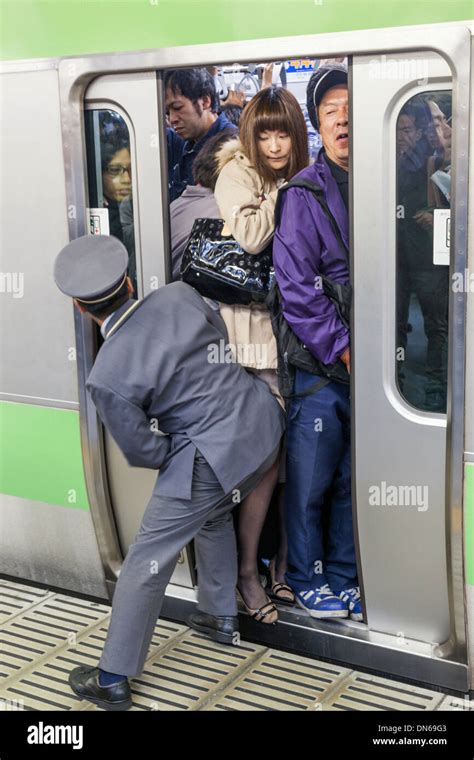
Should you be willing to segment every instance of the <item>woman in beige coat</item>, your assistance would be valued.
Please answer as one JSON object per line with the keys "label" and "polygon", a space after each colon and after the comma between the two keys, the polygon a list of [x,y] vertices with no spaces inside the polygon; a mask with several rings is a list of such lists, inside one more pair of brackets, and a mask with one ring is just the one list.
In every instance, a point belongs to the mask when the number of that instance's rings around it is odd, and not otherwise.
{"label": "woman in beige coat", "polygon": [[[260,91],[244,109],[240,122],[240,140],[229,140],[218,154],[220,172],[215,189],[215,197],[226,226],[222,232],[232,235],[248,253],[259,255],[271,242],[274,232],[274,213],[278,188],[308,164],[307,130],[301,109],[295,97],[287,90],[272,86]],[[276,608],[271,604],[260,583],[257,565],[258,544],[272,494],[278,478],[279,462],[276,462],[255,490],[241,505],[239,517],[239,575],[238,588],[247,609],[259,622],[272,623],[278,619]],[[279,402],[283,403],[279,395],[276,375],[277,353],[269,313],[265,306],[254,303],[248,306],[220,304],[221,314],[227,326],[230,344],[235,348],[237,360],[267,383]],[[271,563],[272,585],[276,596],[287,601],[294,599],[291,589],[285,585],[286,559],[286,541],[282,510],[280,510],[280,544],[277,556]]]}

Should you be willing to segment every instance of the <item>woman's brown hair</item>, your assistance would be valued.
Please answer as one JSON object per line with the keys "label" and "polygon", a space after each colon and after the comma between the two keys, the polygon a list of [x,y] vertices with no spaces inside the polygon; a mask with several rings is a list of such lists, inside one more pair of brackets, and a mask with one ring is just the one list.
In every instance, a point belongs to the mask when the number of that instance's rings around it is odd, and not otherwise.
{"label": "woman's brown hair", "polygon": [[295,96],[287,90],[280,87],[272,86],[258,92],[245,107],[240,120],[239,129],[239,135],[244,151],[252,165],[264,181],[273,182],[281,175],[266,165],[259,151],[258,140],[260,134],[265,131],[280,131],[290,135],[292,148],[289,161],[285,171],[285,179],[290,179],[309,164],[308,141],[306,125],[302,111]]}

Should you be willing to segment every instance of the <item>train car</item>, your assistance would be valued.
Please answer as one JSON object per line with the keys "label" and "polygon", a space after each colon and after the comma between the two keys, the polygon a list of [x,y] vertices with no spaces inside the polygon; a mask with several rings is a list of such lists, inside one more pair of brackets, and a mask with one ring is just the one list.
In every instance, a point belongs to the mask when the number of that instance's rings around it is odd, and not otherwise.
{"label": "train car", "polygon": [[[122,129],[130,144],[131,243],[135,265],[134,275],[139,298],[170,282],[171,268],[163,78],[169,68],[218,65],[223,87],[243,86],[249,98],[258,79],[258,63],[280,62],[275,77],[294,92],[303,106],[307,78],[322,59],[346,58],[349,74],[351,155],[350,174],[351,270],[354,293],[352,336],[353,509],[359,573],[366,623],[316,621],[295,608],[281,608],[278,626],[259,626],[242,614],[242,635],[258,642],[464,694],[474,690],[474,232],[474,196],[472,116],[473,23],[468,19],[468,3],[434,4],[432,13],[395,2],[341,18],[340,3],[280,2],[271,14],[266,3],[241,4],[232,16],[210,2],[201,13],[193,3],[182,4],[186,25],[176,7],[152,1],[148,4],[72,4],[63,18],[57,4],[33,4],[23,40],[6,42],[1,66],[2,132],[2,348],[1,418],[2,438],[0,572],[4,577],[28,581],[106,601],[111,599],[124,557],[136,532],[157,474],[129,466],[100,421],[84,385],[100,345],[98,331],[57,291],[52,276],[53,259],[67,242],[89,232],[112,232],[100,165],[106,129]],[[451,191],[435,223],[434,254],[449,273],[449,322],[446,394],[433,405],[426,404],[423,363],[426,343],[419,303],[412,297],[405,385],[400,386],[397,362],[397,308],[404,295],[398,278],[397,201],[397,120],[403,108],[422,99],[441,108],[452,131]],[[167,591],[164,616],[182,622],[196,603],[196,577],[192,546],[182,553]],[[22,12],[23,4],[7,4],[4,21],[12,25]],[[55,6],[55,34],[49,23]]]}

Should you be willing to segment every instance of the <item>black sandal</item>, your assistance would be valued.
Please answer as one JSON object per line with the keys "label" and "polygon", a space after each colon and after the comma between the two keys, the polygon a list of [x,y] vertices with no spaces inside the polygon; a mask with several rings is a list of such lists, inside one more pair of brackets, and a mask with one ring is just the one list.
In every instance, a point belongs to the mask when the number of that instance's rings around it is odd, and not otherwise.
{"label": "black sandal", "polygon": [[254,609],[248,607],[238,587],[237,590],[241,600],[248,614],[257,622],[265,624],[276,624],[278,617],[278,612],[275,606],[267,596],[267,603],[260,608]]}
{"label": "black sandal", "polygon": [[280,602],[291,605],[295,603],[295,596],[291,587],[284,583],[276,581],[275,574],[275,561],[273,558],[270,562],[268,567],[271,581],[271,591],[273,596]]}

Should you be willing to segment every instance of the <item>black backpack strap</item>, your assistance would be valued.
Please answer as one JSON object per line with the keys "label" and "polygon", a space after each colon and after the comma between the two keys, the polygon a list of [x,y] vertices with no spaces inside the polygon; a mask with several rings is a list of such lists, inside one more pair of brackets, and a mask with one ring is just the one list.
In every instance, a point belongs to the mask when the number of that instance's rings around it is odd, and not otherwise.
{"label": "black backpack strap", "polygon": [[309,190],[315,196],[317,201],[323,210],[330,223],[336,238],[341,248],[344,252],[348,266],[349,268],[349,251],[343,240],[339,227],[333,215],[330,210],[325,198],[322,188],[316,183],[309,180],[294,179],[279,189],[275,210],[275,228],[279,225],[281,217],[281,207],[284,192],[293,187]]}
{"label": "black backpack strap", "polygon": [[320,377],[316,382],[312,384],[301,393],[293,393],[287,396],[285,396],[285,400],[289,400],[301,398],[308,396],[329,384],[330,380],[329,378]]}

